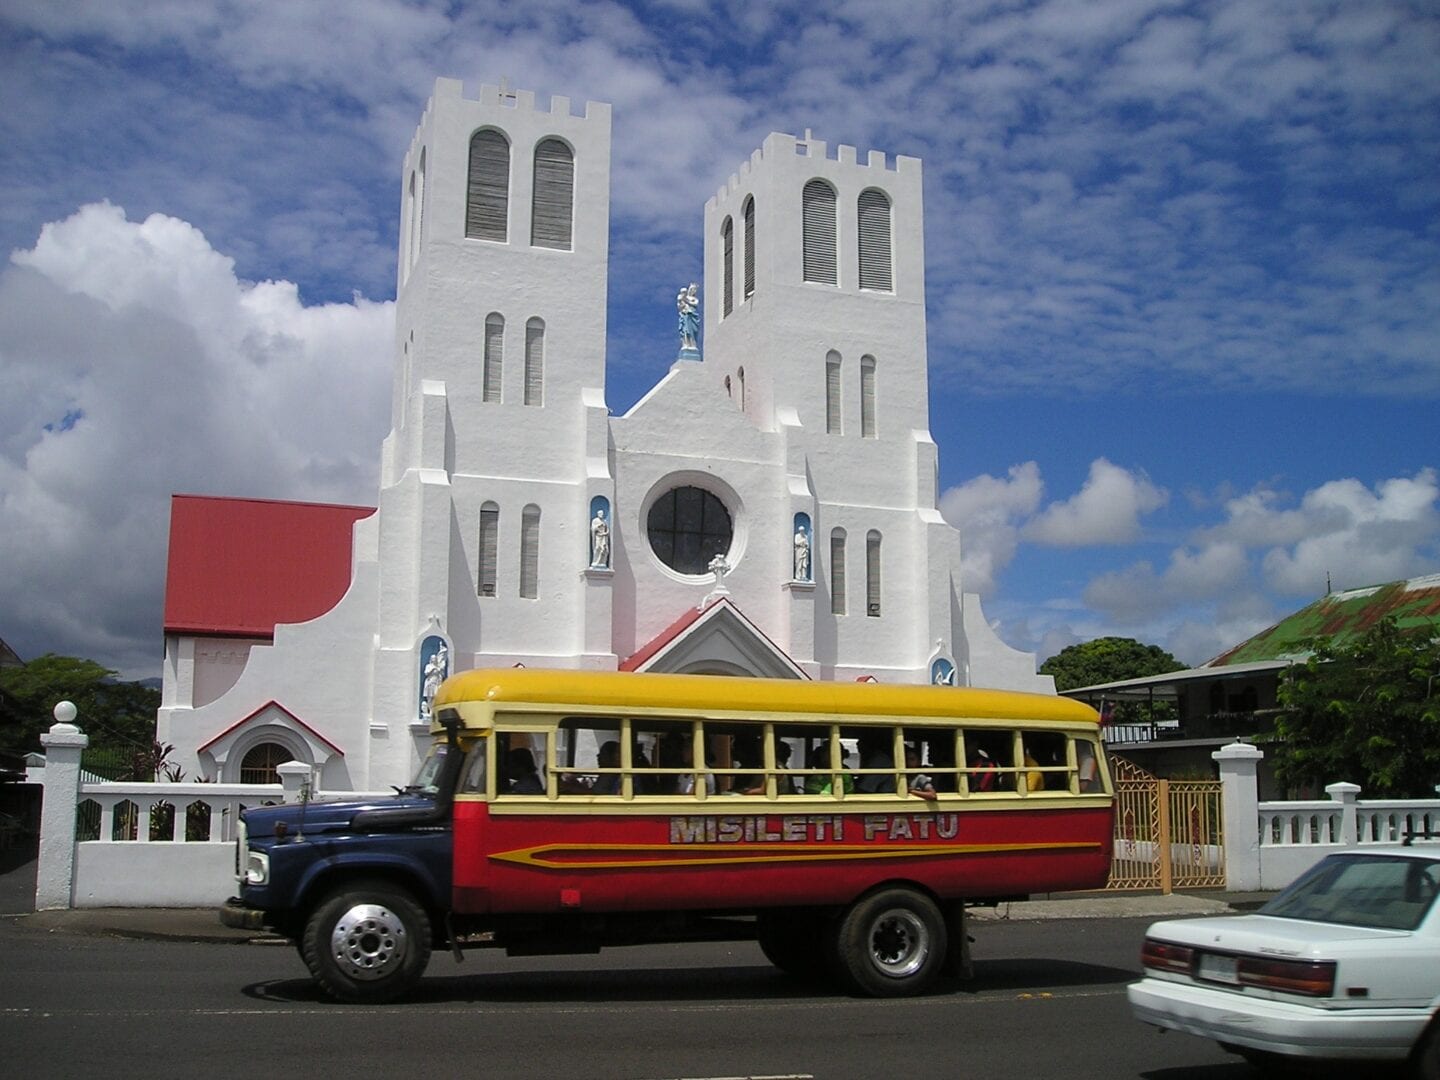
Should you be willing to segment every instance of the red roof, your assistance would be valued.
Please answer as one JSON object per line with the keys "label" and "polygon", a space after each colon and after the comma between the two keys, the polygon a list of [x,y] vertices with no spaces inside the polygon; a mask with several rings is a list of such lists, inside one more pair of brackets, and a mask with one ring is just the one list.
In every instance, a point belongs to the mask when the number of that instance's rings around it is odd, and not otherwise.
{"label": "red roof", "polygon": [[305,622],[331,610],[347,590],[351,580],[352,531],[355,522],[374,514],[374,508],[175,494],[172,504],[164,613],[165,633],[272,637],[276,624]]}

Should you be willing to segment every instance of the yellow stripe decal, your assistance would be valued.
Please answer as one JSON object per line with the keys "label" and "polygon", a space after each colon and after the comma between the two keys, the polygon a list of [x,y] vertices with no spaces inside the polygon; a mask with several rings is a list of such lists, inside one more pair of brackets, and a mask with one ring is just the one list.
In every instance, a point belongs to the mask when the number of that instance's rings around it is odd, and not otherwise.
{"label": "yellow stripe decal", "polygon": [[[889,859],[985,854],[1078,851],[1098,851],[1102,845],[1094,842],[1044,842],[1040,843],[896,845],[883,847],[839,844],[757,853],[757,846],[727,843],[674,845],[612,844],[576,845],[549,844],[490,854],[488,859],[547,869],[617,869],[703,866]],[[647,853],[657,857],[645,858],[632,857]]]}

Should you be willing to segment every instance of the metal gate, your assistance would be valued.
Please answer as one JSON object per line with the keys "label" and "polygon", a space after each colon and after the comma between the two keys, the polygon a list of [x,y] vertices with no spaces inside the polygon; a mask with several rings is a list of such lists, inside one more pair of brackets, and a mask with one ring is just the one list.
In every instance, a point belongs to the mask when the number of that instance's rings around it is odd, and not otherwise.
{"label": "metal gate", "polygon": [[1123,758],[1110,758],[1117,800],[1111,873],[1106,888],[1110,890],[1158,889],[1167,894],[1177,888],[1224,887],[1225,881],[1220,781],[1173,781],[1155,777]]}

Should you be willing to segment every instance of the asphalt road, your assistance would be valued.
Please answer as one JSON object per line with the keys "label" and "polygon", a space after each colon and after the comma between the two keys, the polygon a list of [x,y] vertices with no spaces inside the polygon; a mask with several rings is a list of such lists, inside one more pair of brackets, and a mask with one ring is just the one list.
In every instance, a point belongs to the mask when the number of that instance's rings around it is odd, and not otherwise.
{"label": "asphalt road", "polygon": [[338,1006],[319,998],[295,950],[286,945],[222,945],[119,939],[38,930],[21,919],[0,919],[0,1038],[6,1075],[21,1077],[239,1077],[310,1075],[329,1077],[462,1076],[580,1080],[770,1077],[860,1080],[923,1077],[1034,1080],[1068,1077],[1250,1080],[1257,1073],[1204,1040],[1149,1030],[1131,1019],[1123,987],[1138,975],[1137,952],[1148,919],[1064,919],[976,924],[976,979],[916,1000],[857,1000],[793,980],[770,967],[753,944],[712,944],[616,949],[597,956],[511,959],[488,951],[467,953],[463,965],[439,954],[414,1000],[386,1007]]}

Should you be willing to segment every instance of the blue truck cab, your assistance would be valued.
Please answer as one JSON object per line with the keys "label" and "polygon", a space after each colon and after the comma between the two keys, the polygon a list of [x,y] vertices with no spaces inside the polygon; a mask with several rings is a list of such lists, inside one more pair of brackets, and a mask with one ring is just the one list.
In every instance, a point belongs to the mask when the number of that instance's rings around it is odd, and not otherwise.
{"label": "blue truck cab", "polygon": [[412,783],[391,797],[349,801],[312,801],[248,808],[240,815],[235,862],[240,892],[221,908],[220,920],[230,927],[273,930],[295,941],[313,976],[335,999],[354,1002],[388,1001],[409,989],[422,975],[450,905],[453,853],[450,809],[463,755],[456,742],[452,722],[447,742],[435,744]]}

